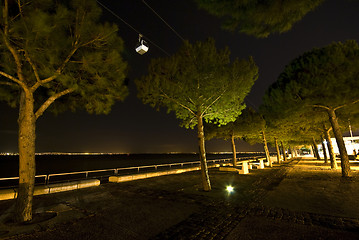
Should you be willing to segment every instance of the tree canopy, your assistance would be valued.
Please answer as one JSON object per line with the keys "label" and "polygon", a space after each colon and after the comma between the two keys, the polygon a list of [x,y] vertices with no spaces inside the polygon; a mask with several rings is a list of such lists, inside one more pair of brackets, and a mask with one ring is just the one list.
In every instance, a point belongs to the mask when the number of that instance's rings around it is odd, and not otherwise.
{"label": "tree canopy", "polygon": [[291,62],[279,77],[276,83],[280,89],[285,90],[286,93],[293,97],[293,102],[299,102],[301,106],[323,108],[328,108],[338,109],[356,102],[359,98],[356,89],[359,70],[357,67],[359,62],[359,48],[357,43],[351,39],[343,43],[333,43],[323,48],[316,48],[304,54]]}
{"label": "tree canopy", "polygon": [[237,117],[235,121],[218,127],[218,126],[212,124],[206,125],[206,133],[207,139],[212,138],[217,138],[226,140],[231,139],[233,154],[233,165],[235,166],[237,165],[235,139],[239,138],[240,139],[245,139],[245,140],[249,139],[258,138],[263,130],[265,124],[263,118],[251,108],[247,107],[242,111],[242,114]]}
{"label": "tree canopy", "polygon": [[309,12],[313,10],[321,4],[324,0],[285,0],[287,1],[277,0],[264,1],[256,0],[196,0],[199,6],[212,14],[224,19],[223,27],[231,31],[238,30],[246,34],[262,38],[267,36],[272,33],[282,33],[290,30],[295,23],[299,21]]}
{"label": "tree canopy", "polygon": [[231,64],[229,56],[230,54],[229,49],[217,50],[213,39],[209,39],[208,41],[191,44],[187,41],[182,48],[172,57],[155,59],[151,61],[148,72],[149,74],[136,81],[138,92],[138,96],[145,104],[149,104],[154,107],[166,107],[169,112],[175,112],[177,118],[182,120],[182,126],[189,128],[194,128],[197,124],[197,115],[202,116],[205,121],[220,125],[224,125],[229,122],[233,122],[245,107],[243,100],[250,90],[258,76],[258,69],[250,56],[248,60],[234,60]]}
{"label": "tree canopy", "polygon": [[245,106],[243,100],[250,90],[258,76],[258,69],[251,57],[247,60],[235,60],[231,63],[228,49],[217,50],[213,38],[203,42],[197,42],[193,44],[185,42],[183,47],[171,57],[155,59],[151,61],[147,75],[136,81],[138,92],[138,97],[145,103],[157,108],[162,107],[166,107],[169,112],[174,112],[177,118],[182,120],[182,126],[189,128],[194,128],[197,124],[197,129],[199,144],[203,186],[206,191],[211,190],[207,169],[204,140],[203,120],[204,121],[220,125],[224,125],[235,120]]}
{"label": "tree canopy", "polygon": [[49,102],[61,97],[52,107],[52,111],[59,112],[68,109],[84,108],[91,113],[108,113],[116,100],[123,100],[128,94],[124,81],[127,65],[122,59],[120,54],[123,50],[123,41],[116,33],[118,29],[116,25],[98,23],[101,14],[101,10],[94,1],[77,0],[73,1],[55,1],[44,0],[40,1],[20,1],[19,6],[14,2],[9,2],[9,13],[4,13],[5,9],[2,5],[1,18],[7,20],[2,26],[2,37],[0,41],[1,60],[0,65],[0,100],[4,100],[12,106],[19,106],[19,91],[27,87],[34,94],[37,117],[39,117]]}
{"label": "tree canopy", "polygon": [[[349,108],[352,114],[357,113],[359,109],[357,104],[359,101],[358,92],[356,87],[359,74],[358,63],[359,65],[359,49],[358,45],[355,41],[349,40],[343,43],[334,43],[322,48],[317,48],[305,53],[291,62],[280,75],[276,83],[271,86],[264,97],[264,104],[270,110],[267,110],[267,116],[279,114],[283,119],[300,114],[311,121],[324,122],[320,111],[327,113],[327,118],[330,122],[338,144],[342,159],[342,166],[343,176],[349,176],[349,165],[348,158],[340,129],[339,120],[335,113]],[[313,117],[315,112],[317,112],[316,117]]]}

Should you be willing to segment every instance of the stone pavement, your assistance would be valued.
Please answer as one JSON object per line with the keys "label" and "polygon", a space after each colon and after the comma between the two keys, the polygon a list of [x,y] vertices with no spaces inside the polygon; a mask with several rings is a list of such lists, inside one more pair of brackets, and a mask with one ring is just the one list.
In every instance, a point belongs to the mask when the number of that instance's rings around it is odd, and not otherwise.
{"label": "stone pavement", "polygon": [[[293,161],[262,170],[253,170],[247,175],[240,175],[211,169],[210,174],[212,185],[212,192],[204,192],[200,190],[200,177],[198,172],[194,172],[115,184],[105,184],[95,188],[36,197],[34,203],[34,210],[41,213],[50,210],[58,214],[50,220],[26,226],[15,225],[5,221],[6,217],[0,217],[0,239],[157,239],[314,239],[359,239],[359,222],[356,214],[352,214],[344,211],[340,214],[331,215],[331,209],[326,209],[324,205],[320,212],[308,211],[303,205],[304,200],[298,197],[298,202],[290,203],[296,208],[278,206],[267,201],[275,196],[285,202],[286,196],[282,186],[287,186],[293,181],[300,186],[305,181],[310,181],[306,187],[308,194],[318,194],[316,189],[310,189],[311,185],[326,183],[320,173],[333,174],[330,170],[323,170],[318,173],[308,172],[309,175],[317,174],[315,178],[302,179],[296,180],[299,159]],[[0,215],[4,216],[11,211],[12,201],[0,202]],[[350,182],[346,184],[346,191],[355,191],[359,185],[358,177],[356,174]],[[235,187],[235,192],[230,195],[223,190],[228,183]],[[336,193],[328,192],[336,198],[340,199],[341,192]],[[338,181],[336,177],[333,182]]]}
{"label": "stone pavement", "polygon": [[[241,221],[245,218],[254,216],[264,218],[272,222],[275,221],[284,221],[290,224],[296,224],[305,225],[307,229],[314,226],[319,227],[323,227],[334,231],[339,230],[333,234],[326,235],[322,233],[324,229],[320,229],[317,237],[325,239],[355,239],[359,239],[359,219],[355,218],[349,218],[318,214],[300,211],[293,211],[288,209],[268,207],[264,206],[262,201],[268,191],[272,191],[286,176],[291,168],[295,167],[299,160],[294,160],[289,163],[285,163],[279,168],[273,170],[271,174],[264,177],[259,178],[252,184],[251,195],[247,202],[235,203],[217,203],[207,207],[201,212],[194,214],[184,221],[170,228],[156,236],[152,239],[260,239],[256,237],[239,236],[235,234],[236,228],[240,229]],[[273,236],[276,239],[315,239],[315,234],[306,236],[304,235],[298,237],[280,233]],[[269,234],[263,236],[263,239],[270,239]]]}

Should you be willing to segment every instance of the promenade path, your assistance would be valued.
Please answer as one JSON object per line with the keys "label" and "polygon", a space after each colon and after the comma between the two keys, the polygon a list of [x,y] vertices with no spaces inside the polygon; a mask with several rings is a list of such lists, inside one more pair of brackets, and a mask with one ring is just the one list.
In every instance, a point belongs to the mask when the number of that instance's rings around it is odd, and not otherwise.
{"label": "promenade path", "polygon": [[[252,169],[248,175],[240,175],[233,172],[220,172],[216,169],[210,169],[212,192],[201,192],[200,172],[192,172],[121,183],[110,183],[91,188],[34,197],[34,209],[35,215],[33,224],[21,225],[13,223],[9,217],[13,210],[14,200],[0,201],[0,239],[149,239],[316,239],[359,239],[359,171],[353,171],[350,179],[342,179],[340,170],[329,170],[328,164],[312,159],[296,159],[280,164],[274,164],[274,168]],[[234,186],[234,192],[229,194],[224,190],[227,185]],[[44,220],[54,212],[58,213],[56,217]],[[352,163],[353,169],[359,167],[359,163]]]}

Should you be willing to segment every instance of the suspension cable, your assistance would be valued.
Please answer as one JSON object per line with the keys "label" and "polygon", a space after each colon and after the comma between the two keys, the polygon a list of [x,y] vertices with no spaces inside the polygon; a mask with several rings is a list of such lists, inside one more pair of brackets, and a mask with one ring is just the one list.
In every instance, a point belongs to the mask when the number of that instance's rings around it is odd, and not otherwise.
{"label": "suspension cable", "polygon": [[167,52],[156,44],[143,34],[141,33],[132,26],[119,16],[106,6],[103,4],[98,0],[96,0],[99,5],[100,5],[114,16],[120,20],[127,25],[127,26],[140,35],[142,35],[142,37],[146,38],[147,41],[159,49],[168,56],[171,56]]}
{"label": "suspension cable", "polygon": [[150,7],[148,3],[147,4],[145,0],[142,0],[143,3],[158,17],[174,32],[182,41],[185,41],[185,39],[166,22],[152,7]]}

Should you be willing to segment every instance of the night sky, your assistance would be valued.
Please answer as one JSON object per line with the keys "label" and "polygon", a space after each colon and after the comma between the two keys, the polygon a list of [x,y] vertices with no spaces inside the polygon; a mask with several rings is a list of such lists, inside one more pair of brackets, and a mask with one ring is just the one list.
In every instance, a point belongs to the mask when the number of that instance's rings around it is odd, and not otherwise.
{"label": "night sky", "polygon": [[[119,34],[125,41],[125,51],[123,55],[130,67],[128,75],[130,94],[125,101],[116,103],[109,115],[90,115],[83,111],[73,113],[69,112],[56,116],[46,112],[37,122],[37,133],[36,152],[102,152],[139,153],[162,152],[198,152],[196,131],[179,127],[180,121],[175,118],[174,114],[167,114],[165,108],[158,112],[149,106],[143,104],[136,96],[135,79],[146,73],[148,64],[151,58],[162,57],[177,52],[183,41],[161,21],[141,0],[99,0],[133,27],[165,51],[166,53],[152,45],[148,53],[142,56],[136,53],[134,48],[138,40],[138,34],[117,18],[103,8],[104,20],[114,22],[119,25]],[[354,39],[359,42],[359,0],[327,0],[314,11],[308,14],[287,33],[272,35],[264,39],[258,39],[238,33],[222,30],[220,26],[220,20],[197,8],[192,0],[146,0],[146,2],[184,38],[192,42],[206,40],[209,36],[215,39],[218,48],[229,47],[232,58],[246,58],[252,55],[259,68],[259,77],[246,101],[247,105],[256,108],[260,105],[263,94],[269,85],[273,83],[284,68],[292,59],[315,47],[322,47],[336,41],[344,41],[348,39]],[[18,111],[0,103],[0,152],[17,152],[17,119]],[[219,140],[211,140],[205,144],[208,152],[231,151],[230,142]],[[238,142],[237,151],[263,151],[260,145],[251,146],[242,142]]]}

